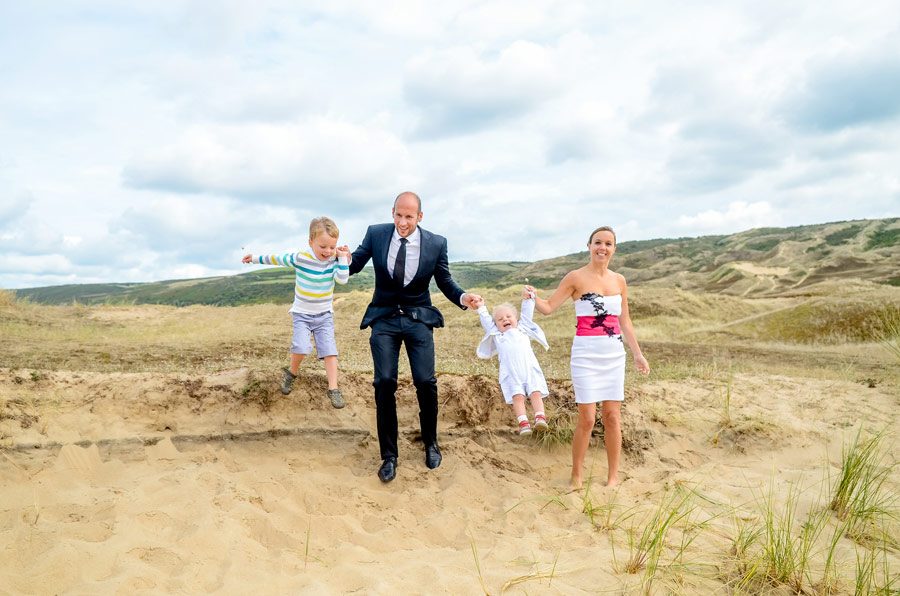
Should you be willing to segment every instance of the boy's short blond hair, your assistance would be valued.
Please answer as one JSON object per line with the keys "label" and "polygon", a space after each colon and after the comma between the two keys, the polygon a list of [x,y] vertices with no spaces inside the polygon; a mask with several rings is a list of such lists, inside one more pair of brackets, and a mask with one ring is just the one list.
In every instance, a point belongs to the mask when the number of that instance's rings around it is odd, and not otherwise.
{"label": "boy's short blond hair", "polygon": [[309,233],[309,239],[314,240],[322,232],[335,239],[339,238],[339,230],[334,221],[327,217],[319,217],[314,219],[310,222]]}
{"label": "boy's short blond hair", "polygon": [[513,305],[508,302],[504,302],[494,307],[492,314],[492,318],[496,319],[497,314],[500,310],[505,308],[509,309],[513,312],[514,316],[518,317],[518,311]]}

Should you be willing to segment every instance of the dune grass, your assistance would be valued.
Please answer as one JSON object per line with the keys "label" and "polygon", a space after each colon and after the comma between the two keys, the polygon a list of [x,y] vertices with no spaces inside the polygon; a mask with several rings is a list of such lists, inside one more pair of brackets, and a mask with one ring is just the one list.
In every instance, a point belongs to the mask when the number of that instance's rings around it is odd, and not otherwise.
{"label": "dune grass", "polygon": [[885,310],[882,314],[882,330],[879,338],[883,347],[900,362],[900,311],[889,311]]}
{"label": "dune grass", "polygon": [[843,447],[840,472],[834,482],[829,507],[840,519],[848,522],[848,533],[859,542],[867,543],[889,542],[897,546],[898,538],[891,535],[889,527],[900,518],[900,496],[897,492],[897,487],[890,482],[892,473],[897,464],[888,460],[889,447],[884,444],[888,435],[886,429],[864,439],[861,426],[852,440]]}
{"label": "dune grass", "polygon": [[[692,493],[679,488],[675,488],[664,493],[656,509],[639,518],[635,516],[626,531],[627,556],[622,565],[614,563],[618,571],[630,574],[637,574],[643,572],[641,579],[641,591],[645,594],[650,594],[657,577],[662,557],[668,545],[669,533],[679,524],[683,522],[697,509],[691,502]],[[682,540],[671,560],[680,560],[693,539]]]}
{"label": "dune grass", "polygon": [[480,585],[485,596],[491,596],[486,586],[483,575],[477,548],[474,537],[471,530],[468,531],[469,536],[470,546],[477,574],[477,578]]}
{"label": "dune grass", "polygon": [[549,407],[545,404],[548,429],[534,433],[536,445],[542,450],[549,451],[561,446],[571,445],[574,435],[574,430],[577,423],[578,413],[570,407],[561,406]]}

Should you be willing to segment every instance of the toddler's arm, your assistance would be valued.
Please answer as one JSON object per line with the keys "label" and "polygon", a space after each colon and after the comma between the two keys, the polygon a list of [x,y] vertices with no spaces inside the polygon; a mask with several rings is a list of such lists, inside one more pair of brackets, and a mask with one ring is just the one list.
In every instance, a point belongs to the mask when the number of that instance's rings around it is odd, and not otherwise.
{"label": "toddler's arm", "polygon": [[525,297],[526,292],[523,291],[523,298],[520,310],[520,320],[532,321],[535,307],[535,300],[530,293]]}
{"label": "toddler's arm", "polygon": [[479,303],[477,310],[482,327],[489,333],[496,331],[497,329],[493,319],[490,314],[482,299]]}

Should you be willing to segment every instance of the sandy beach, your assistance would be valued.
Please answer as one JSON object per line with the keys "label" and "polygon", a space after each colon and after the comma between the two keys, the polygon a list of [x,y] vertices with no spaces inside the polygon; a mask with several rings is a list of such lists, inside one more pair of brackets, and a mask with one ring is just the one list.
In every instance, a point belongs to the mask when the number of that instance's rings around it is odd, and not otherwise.
{"label": "sandy beach", "polygon": [[[7,401],[0,474],[3,480],[0,514],[0,594],[368,594],[583,594],[640,592],[643,575],[621,572],[630,554],[626,528],[640,524],[668,492],[682,487],[693,492],[691,523],[702,527],[680,567],[655,580],[690,594],[728,593],[728,564],[736,520],[759,518],[758,502],[773,490],[780,501],[798,484],[801,512],[822,496],[840,461],[842,447],[859,426],[873,432],[896,422],[898,399],[896,387],[862,387],[858,382],[736,374],[730,386],[734,425],[723,430],[719,418],[723,386],[696,380],[648,382],[629,389],[624,417],[624,482],[617,492],[594,483],[585,491],[567,491],[568,446],[542,449],[536,441],[515,436],[492,379],[441,374],[440,438],[445,458],[439,470],[426,470],[417,438],[415,399],[409,383],[400,388],[401,452],[398,480],[386,485],[377,480],[377,443],[368,380],[363,374],[344,378],[348,407],[337,412],[320,396],[325,377],[314,371],[301,376],[295,395],[259,398],[257,388],[277,383],[277,373],[243,368],[205,375],[52,372],[35,382],[29,370],[0,371],[0,390]],[[10,415],[13,405],[32,400],[47,404],[34,424]],[[588,457],[599,478],[605,474],[605,455],[599,440]],[[550,390],[561,397],[572,394],[566,382],[554,382]],[[852,557],[854,542],[844,538],[840,548]]]}

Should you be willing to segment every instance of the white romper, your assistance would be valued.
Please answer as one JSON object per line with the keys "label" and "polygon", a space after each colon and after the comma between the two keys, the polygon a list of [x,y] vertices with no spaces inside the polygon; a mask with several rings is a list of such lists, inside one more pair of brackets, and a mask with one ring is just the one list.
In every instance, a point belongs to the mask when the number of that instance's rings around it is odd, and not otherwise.
{"label": "white romper", "polygon": [[477,349],[477,355],[482,358],[489,358],[497,353],[499,361],[499,380],[506,404],[513,404],[512,396],[519,394],[529,396],[532,392],[539,391],[542,397],[547,397],[549,393],[545,378],[529,342],[533,339],[542,345],[545,349],[549,349],[544,333],[532,319],[534,308],[534,299],[524,299],[522,305],[518,326],[501,333],[484,305],[478,309],[481,323],[486,332]]}

